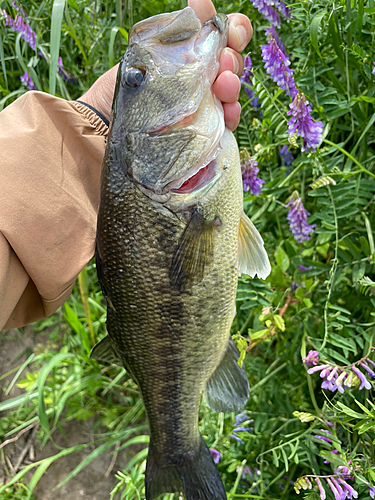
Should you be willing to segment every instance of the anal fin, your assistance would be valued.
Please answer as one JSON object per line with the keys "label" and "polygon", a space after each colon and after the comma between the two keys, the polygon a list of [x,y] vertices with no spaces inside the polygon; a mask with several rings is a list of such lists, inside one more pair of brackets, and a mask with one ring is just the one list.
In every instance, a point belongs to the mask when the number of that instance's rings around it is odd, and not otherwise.
{"label": "anal fin", "polygon": [[227,349],[223,359],[207,383],[204,394],[207,405],[214,411],[228,413],[240,410],[245,406],[249,396],[249,384],[245,368],[238,365],[238,361],[240,354],[230,335]]}
{"label": "anal fin", "polygon": [[262,238],[254,225],[248,217],[242,212],[239,229],[239,248],[238,261],[239,275],[243,274],[247,274],[253,278],[256,274],[260,279],[264,279],[271,273],[271,268],[267,253],[264,248],[264,244]]}

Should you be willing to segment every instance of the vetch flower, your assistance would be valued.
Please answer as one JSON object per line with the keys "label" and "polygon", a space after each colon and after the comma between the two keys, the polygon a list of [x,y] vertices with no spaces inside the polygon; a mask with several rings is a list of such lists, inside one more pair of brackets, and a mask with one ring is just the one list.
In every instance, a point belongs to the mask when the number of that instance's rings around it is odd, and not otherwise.
{"label": "vetch flower", "polygon": [[359,378],[361,383],[359,387],[359,390],[361,390],[364,388],[366,388],[368,390],[370,390],[372,386],[371,385],[364,375],[357,367],[353,366],[352,365],[352,369],[358,377]]}
{"label": "vetch flower", "polygon": [[289,59],[289,56],[283,43],[278,32],[276,30],[274,26],[270,26],[272,27],[265,30],[267,38],[267,40],[274,38],[279,48],[287,59]]}
{"label": "vetch flower", "polygon": [[288,123],[288,132],[291,137],[294,133],[303,138],[303,145],[301,149],[303,151],[315,151],[322,139],[323,129],[323,123],[320,121],[314,122],[310,114],[312,110],[303,93],[299,92],[293,97],[293,101],[290,105],[290,109],[287,114],[292,116],[291,120]]}
{"label": "vetch flower", "polygon": [[[374,65],[374,67],[372,71],[372,74],[375,75],[375,62],[373,63]],[[374,498],[373,496],[372,498]]]}
{"label": "vetch flower", "polygon": [[258,10],[270,23],[278,28],[281,26],[280,17],[276,9],[269,5],[270,2],[266,0],[251,0],[253,4]]}
{"label": "vetch flower", "polygon": [[29,75],[27,71],[25,71],[25,72],[20,78],[22,83],[30,90],[36,90],[37,88],[34,83],[30,75]]}
{"label": "vetch flower", "polygon": [[231,434],[230,437],[234,439],[241,444],[244,444],[244,440],[243,442],[237,435],[233,434]]}
{"label": "vetch flower", "polygon": [[275,39],[271,38],[269,41],[268,45],[261,46],[265,70],[271,77],[274,82],[281,88],[285,90],[292,100],[298,95],[298,91],[296,88],[293,74],[293,70],[289,68],[290,62],[288,58],[284,54],[279,47]]}
{"label": "vetch flower", "polygon": [[292,154],[288,145],[283,145],[279,152],[279,156],[283,159],[285,166],[287,166],[287,167],[291,166],[294,160],[294,158]]}
{"label": "vetch flower", "polygon": [[243,180],[243,190],[246,191],[251,190],[251,194],[258,196],[262,191],[261,186],[266,182],[263,180],[258,178],[257,175],[259,171],[258,164],[255,160],[253,160],[248,151],[245,148],[241,153],[241,169]]}
{"label": "vetch flower", "polygon": [[337,481],[342,487],[345,494],[345,497],[342,498],[354,499],[358,498],[358,492],[342,478],[338,478]]}
{"label": "vetch flower", "polygon": [[307,366],[315,366],[318,364],[319,358],[319,352],[314,350],[310,350],[307,356],[303,358],[302,359],[303,364],[304,364]]}
{"label": "vetch flower", "polygon": [[307,266],[307,267],[302,265],[298,265],[299,272],[300,271],[307,271],[312,269],[314,267],[312,266]]}
{"label": "vetch flower", "polygon": [[315,480],[319,489],[320,494],[320,498],[321,500],[325,500],[326,498],[326,494],[321,482],[319,478],[317,477],[316,476]]}
{"label": "vetch flower", "polygon": [[5,25],[11,27],[9,28],[17,33],[22,33],[21,37],[28,43],[33,50],[35,50],[36,44],[36,33],[32,29],[28,22],[24,11],[22,11],[22,15],[17,14],[14,19],[3,10],[2,12],[5,17]]}
{"label": "vetch flower", "polygon": [[222,455],[216,449],[212,448],[210,448],[210,452],[212,457],[215,464],[218,464],[222,457]]}
{"label": "vetch flower", "polygon": [[244,70],[240,80],[248,97],[251,101],[253,106],[258,109],[260,107],[259,100],[257,96],[255,96],[255,92],[244,84],[251,86],[253,85],[252,79],[253,75],[251,68],[252,68],[252,62],[250,56],[244,57]]}
{"label": "vetch flower", "polygon": [[[326,478],[326,480],[331,489],[332,493],[334,494],[335,500],[343,500],[342,495],[343,494],[340,494],[335,485],[332,481],[331,478]],[[344,498],[345,500],[345,497]]]}
{"label": "vetch flower", "polygon": [[373,499],[375,498],[375,487],[371,486],[369,482],[368,484],[370,497]]}
{"label": "vetch flower", "polygon": [[301,243],[310,239],[316,225],[315,224],[311,225],[308,224],[306,219],[308,214],[303,205],[301,198],[296,194],[291,197],[291,198],[287,205],[289,207],[289,211],[287,216],[287,220],[289,224],[289,228],[297,242]]}
{"label": "vetch flower", "polygon": [[363,367],[372,378],[375,378],[375,372],[368,366],[368,362],[372,363],[371,362],[371,360],[365,360],[359,364],[361,365],[359,366]]}

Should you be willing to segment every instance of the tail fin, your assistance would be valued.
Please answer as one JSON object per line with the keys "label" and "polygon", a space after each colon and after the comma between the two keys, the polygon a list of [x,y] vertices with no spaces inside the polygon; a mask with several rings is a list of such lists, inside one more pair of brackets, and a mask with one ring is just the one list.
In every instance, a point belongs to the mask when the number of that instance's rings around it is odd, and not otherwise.
{"label": "tail fin", "polygon": [[154,500],[160,495],[164,493],[184,492],[186,500],[226,500],[227,498],[224,487],[217,469],[214,463],[210,452],[201,436],[200,437],[200,447],[196,454],[190,454],[186,457],[181,459],[178,464],[174,464],[157,457],[152,451],[152,440],[150,445],[147,463],[145,483],[146,489],[146,500]]}

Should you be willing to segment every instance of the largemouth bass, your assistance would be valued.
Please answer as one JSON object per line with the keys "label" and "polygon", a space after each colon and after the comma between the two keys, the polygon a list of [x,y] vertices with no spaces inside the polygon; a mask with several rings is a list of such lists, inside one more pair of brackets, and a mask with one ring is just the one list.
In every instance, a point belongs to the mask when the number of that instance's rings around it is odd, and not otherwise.
{"label": "largemouth bass", "polygon": [[218,15],[202,25],[191,8],[159,15],[136,24],[130,32],[128,49],[119,67],[108,142],[103,166],[97,231],[96,256],[98,275],[107,304],[107,337],[94,348],[92,357],[122,364],[140,388],[150,428],[150,441],[146,472],[146,499],[151,500],[166,492],[183,492],[187,500],[226,500],[226,494],[217,469],[199,432],[198,412],[203,390],[208,405],[215,411],[230,412],[240,410],[247,402],[249,389],[245,370],[238,365],[239,354],[229,334],[234,313],[237,277],[242,272],[265,279],[271,268],[259,233],[243,212],[243,195],[238,148],[233,134],[225,128],[221,103],[213,95],[212,86],[218,71],[220,51],[226,46],[228,25],[225,15]]}

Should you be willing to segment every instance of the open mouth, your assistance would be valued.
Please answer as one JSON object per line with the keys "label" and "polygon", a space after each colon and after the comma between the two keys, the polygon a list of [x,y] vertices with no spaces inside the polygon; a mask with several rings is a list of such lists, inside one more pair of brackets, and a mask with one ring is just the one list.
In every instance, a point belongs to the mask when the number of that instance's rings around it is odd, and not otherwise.
{"label": "open mouth", "polygon": [[198,190],[203,187],[210,183],[216,176],[217,172],[216,161],[214,160],[207,165],[201,168],[193,175],[186,180],[184,182],[181,186],[177,188],[173,188],[170,190],[172,193],[183,194],[188,194]]}

